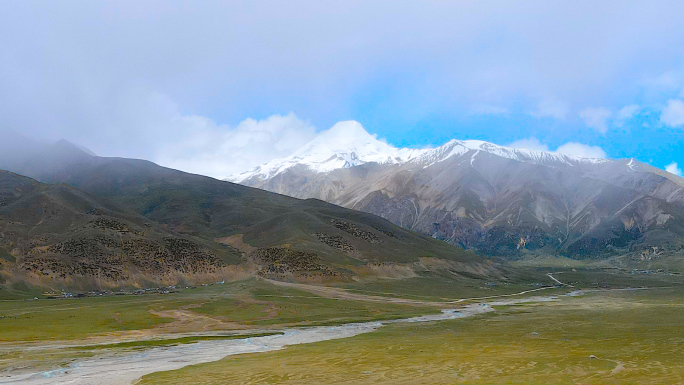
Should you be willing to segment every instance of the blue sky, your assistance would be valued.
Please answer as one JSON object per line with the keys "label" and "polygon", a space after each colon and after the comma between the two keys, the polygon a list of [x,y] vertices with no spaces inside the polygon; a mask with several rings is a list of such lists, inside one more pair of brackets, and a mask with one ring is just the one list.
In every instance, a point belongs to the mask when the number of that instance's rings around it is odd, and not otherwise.
{"label": "blue sky", "polygon": [[615,157],[633,157],[661,168],[684,167],[684,3],[680,1],[465,1],[443,2],[271,1],[181,2],[141,1],[43,3],[28,1],[2,1],[0,9],[0,127],[47,139],[65,138],[87,146],[99,154],[144,158],[177,168],[220,177],[287,154],[340,120],[358,120],[369,131],[397,146],[419,147],[440,145],[450,139],[480,139],[496,143]]}

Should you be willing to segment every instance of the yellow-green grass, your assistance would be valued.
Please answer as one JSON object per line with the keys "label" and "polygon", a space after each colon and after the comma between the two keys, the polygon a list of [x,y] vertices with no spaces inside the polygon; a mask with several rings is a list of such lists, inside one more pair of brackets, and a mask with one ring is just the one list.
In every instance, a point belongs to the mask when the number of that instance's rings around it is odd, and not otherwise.
{"label": "yellow-green grass", "polygon": [[173,371],[153,374],[143,377],[141,384],[255,384],[260,383],[305,384],[313,383],[448,384],[457,383],[480,384],[664,384],[684,382],[684,307],[683,290],[679,288],[635,291],[617,291],[592,293],[581,297],[565,297],[559,302],[500,308],[493,314],[466,319],[425,324],[396,324],[385,327],[376,332],[345,339],[290,347],[281,351],[228,357],[218,362],[196,365]]}
{"label": "yellow-green grass", "polygon": [[558,255],[541,254],[537,255],[531,255],[510,261],[510,265],[518,267],[543,267],[564,269],[565,268],[591,268],[611,266],[612,261],[604,259],[597,260],[595,259],[575,259]]}
{"label": "yellow-green grass", "polygon": [[39,288],[32,287],[20,282],[9,284],[3,281],[4,277],[2,274],[2,264],[0,264],[0,301],[11,300],[31,299],[37,297],[42,297],[42,292]]}
{"label": "yellow-green grass", "polygon": [[47,371],[62,367],[66,367],[70,364],[79,360],[95,356],[101,353],[97,351],[71,351],[67,349],[49,349],[37,351],[31,351],[16,349],[15,350],[0,354],[0,372],[23,371],[37,372],[43,370]]}
{"label": "yellow-green grass", "polygon": [[[384,303],[330,299],[294,289],[278,287],[259,279],[249,279],[224,284],[183,290],[177,293],[163,295],[157,294],[102,297],[62,300],[0,300],[0,342],[77,339],[114,332],[149,329],[176,321],[168,311],[181,310],[190,315],[205,316],[220,323],[249,328],[279,325],[315,325],[399,318],[437,311],[432,308]],[[536,288],[530,284],[509,284],[499,281],[492,286],[472,283],[469,279],[452,279],[436,275],[414,278],[376,280],[345,285],[345,289],[358,293],[440,301],[450,299],[502,295]],[[578,287],[670,286],[680,284],[684,277],[659,274],[635,275],[609,270],[565,270],[554,273],[555,277],[567,283],[579,282]],[[545,274],[545,270],[535,270],[527,275],[527,279],[552,282]],[[192,332],[195,324],[179,329],[173,332]],[[553,294],[559,290],[550,289],[530,294]]]}
{"label": "yellow-green grass", "polygon": [[338,285],[349,291],[362,294],[406,298],[430,301],[442,301],[466,298],[478,298],[513,294],[541,287],[547,287],[544,291],[531,293],[529,295],[546,294],[553,294],[561,291],[549,287],[558,284],[546,275],[550,272],[562,282],[571,284],[576,288],[581,288],[655,287],[671,286],[684,284],[684,275],[677,274],[671,275],[663,272],[646,274],[632,274],[630,269],[606,268],[560,268],[530,264],[526,266],[519,266],[507,272],[505,278],[493,278],[488,281],[463,277],[448,276],[443,273],[423,273],[419,276],[401,279],[366,279],[362,281]]}
{"label": "yellow-green grass", "polygon": [[264,332],[260,333],[233,334],[229,335],[206,335],[190,336],[177,338],[144,340],[132,341],[108,344],[103,344],[80,346],[73,347],[72,350],[81,351],[86,351],[110,349],[122,349],[126,350],[130,349],[137,350],[155,347],[162,347],[179,345],[196,343],[201,341],[216,340],[226,340],[250,338],[282,334],[281,332]]}
{"label": "yellow-green grass", "polygon": [[360,301],[325,298],[309,293],[295,289],[278,287],[268,284],[264,284],[259,287],[254,287],[250,290],[251,298],[217,297],[199,307],[192,309],[193,311],[211,316],[226,321],[236,321],[249,325],[288,325],[305,326],[324,325],[401,318],[438,312],[437,309],[421,306],[413,306]]}
{"label": "yellow-green grass", "polygon": [[423,276],[400,279],[378,279],[342,285],[348,291],[361,294],[403,298],[427,301],[448,301],[466,298],[473,298],[513,294],[534,289],[545,286],[551,287],[556,283],[543,274],[538,274],[539,279],[529,283],[509,283],[492,280],[491,282],[461,279],[453,279],[437,276]]}
{"label": "yellow-green grass", "polygon": [[0,305],[0,342],[45,340],[50,339],[72,339],[88,337],[94,334],[120,331],[146,329],[171,320],[154,315],[149,310],[167,299],[158,299],[151,296],[147,298],[139,297],[119,297],[93,298],[66,300],[46,300],[4,301]]}
{"label": "yellow-green grass", "polygon": [[565,283],[569,283],[581,288],[597,288],[654,287],[661,287],[680,286],[684,284],[684,275],[676,274],[672,275],[665,272],[641,274],[633,274],[631,270],[612,268],[607,268],[603,269],[577,269],[573,270],[564,269],[553,273],[553,276]]}
{"label": "yellow-green grass", "polygon": [[[185,290],[171,294],[156,294],[82,298],[74,299],[0,301],[0,343],[12,343],[49,340],[75,340],[115,332],[153,329],[158,326],[175,322],[173,310],[182,310],[187,318],[197,316],[198,322],[188,324],[180,323],[171,332],[193,332],[197,326],[207,330],[213,328],[219,329],[267,327],[282,325],[313,325],[405,317],[438,311],[432,308],[356,301],[328,299],[298,290],[280,288],[262,280],[251,279],[224,284]],[[206,321],[206,325],[197,324]]]}

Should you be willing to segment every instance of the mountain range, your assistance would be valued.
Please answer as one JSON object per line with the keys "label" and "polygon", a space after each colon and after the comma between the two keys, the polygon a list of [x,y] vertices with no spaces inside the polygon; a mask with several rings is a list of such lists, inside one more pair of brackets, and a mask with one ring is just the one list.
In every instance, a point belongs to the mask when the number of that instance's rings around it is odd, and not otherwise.
{"label": "mountain range", "polygon": [[213,277],[232,267],[248,270],[264,276],[322,281],[329,280],[348,280],[384,264],[421,264],[426,266],[437,260],[454,274],[484,277],[501,274],[494,263],[430,237],[404,229],[374,215],[344,208],[315,199],[298,199],[207,177],[166,168],[145,160],[100,157],[66,141],[49,144],[28,142],[17,136],[15,144],[26,148],[24,152],[14,152],[10,158],[0,157],[0,176],[0,281],[24,279],[37,284],[44,282],[81,282],[85,285],[141,285],[145,282],[173,282],[185,277]]}
{"label": "mountain range", "polygon": [[681,251],[684,244],[684,179],[633,159],[603,159],[585,158],[550,152],[512,148],[474,140],[452,140],[436,148],[416,149],[396,148],[370,134],[356,121],[338,123],[286,158],[273,160],[252,170],[233,176],[229,180],[246,185],[299,198],[316,198],[345,207],[378,215],[402,227],[420,232],[462,247],[493,255],[514,256],[527,253],[553,253],[582,258],[613,254]]}
{"label": "mountain range", "polygon": [[490,256],[515,257],[528,254],[564,255],[576,258],[595,258],[627,254],[643,258],[684,252],[684,179],[632,159],[588,159],[556,153],[509,148],[480,141],[450,141],[440,147],[423,149],[398,149],[369,134],[357,122],[341,122],[286,158],[278,159],[224,181],[166,168],[145,160],[98,156],[63,139],[54,143],[30,140],[17,133],[4,135],[0,147],[0,171],[0,195],[0,285],[23,280],[40,286],[56,282],[92,287],[213,279],[238,270],[269,277],[318,281],[355,279],[364,275],[410,275],[414,270],[441,271],[464,280],[503,279],[513,271]]}

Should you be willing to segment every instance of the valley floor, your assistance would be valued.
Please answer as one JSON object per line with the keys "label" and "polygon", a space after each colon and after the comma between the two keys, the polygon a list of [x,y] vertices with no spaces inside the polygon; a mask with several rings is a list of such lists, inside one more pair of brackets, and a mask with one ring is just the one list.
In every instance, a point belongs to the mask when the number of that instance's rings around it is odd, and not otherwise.
{"label": "valley floor", "polygon": [[684,362],[680,359],[684,353],[684,304],[682,289],[657,289],[649,290],[588,292],[578,297],[562,297],[559,301],[526,303],[515,306],[502,306],[496,311],[475,317],[424,324],[390,324],[374,332],[346,339],[290,347],[283,351],[228,357],[220,361],[145,376],[139,384],[253,384],[262,383],[307,384],[313,383],[434,384],[466,383],[473,384],[659,384],[684,382]]}
{"label": "valley floor", "polygon": [[[278,283],[257,278],[185,290],[174,294],[56,300],[0,301],[0,383],[23,383],[30,378],[36,383],[53,383],[60,378],[79,378],[79,373],[96,372],[117,362],[122,375],[129,359],[168,362],[120,379],[127,384],[144,374],[140,384],[373,383],[512,383],[575,384],[673,383],[684,382],[684,366],[679,358],[684,350],[684,287],[679,276],[657,275],[644,277],[603,270],[589,271],[537,271],[530,276],[546,280],[541,286],[533,281],[517,285],[487,285],[483,287],[460,287],[458,282],[432,277],[361,282],[337,287]],[[473,317],[444,316],[443,309],[454,309]],[[386,322],[430,314],[418,322]],[[566,295],[580,290],[581,295]],[[447,294],[466,293],[459,297]]]}

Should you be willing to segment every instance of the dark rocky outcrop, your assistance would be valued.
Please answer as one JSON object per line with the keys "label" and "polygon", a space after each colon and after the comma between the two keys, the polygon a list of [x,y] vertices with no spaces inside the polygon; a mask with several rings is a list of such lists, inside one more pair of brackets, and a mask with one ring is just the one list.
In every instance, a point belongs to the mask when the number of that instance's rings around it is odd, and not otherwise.
{"label": "dark rocky outcrop", "polygon": [[356,237],[364,240],[373,244],[376,244],[380,243],[380,239],[377,235],[372,232],[363,230],[354,224],[346,221],[331,219],[331,222],[333,226],[352,235]]}
{"label": "dark rocky outcrop", "polygon": [[351,252],[355,250],[352,244],[341,236],[324,234],[322,233],[313,233],[320,241],[329,246],[342,251],[347,252]]}
{"label": "dark rocky outcrop", "polygon": [[321,258],[313,253],[294,250],[282,247],[269,247],[267,248],[260,248],[251,255],[251,259],[258,265],[260,274],[265,275],[305,274],[310,275],[315,274],[325,276],[333,276],[339,274],[323,264]]}

